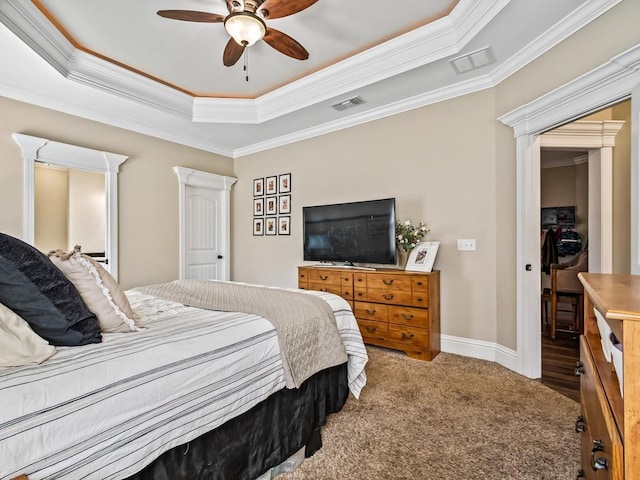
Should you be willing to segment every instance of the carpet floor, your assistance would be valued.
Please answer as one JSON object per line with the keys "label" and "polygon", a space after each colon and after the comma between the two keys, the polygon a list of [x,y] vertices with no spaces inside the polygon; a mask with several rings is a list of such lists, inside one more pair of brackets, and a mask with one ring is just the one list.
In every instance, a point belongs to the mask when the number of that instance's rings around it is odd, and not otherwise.
{"label": "carpet floor", "polygon": [[579,413],[579,404],[534,380],[528,379],[492,362],[443,353],[430,362],[415,360],[393,351],[367,346],[370,359],[366,369],[369,380],[358,401],[350,397],[342,411],[331,416],[323,430],[323,448],[301,465],[296,471],[278,476],[278,480],[353,480],[532,479],[574,479],[579,468],[579,435],[574,432],[575,419]]}

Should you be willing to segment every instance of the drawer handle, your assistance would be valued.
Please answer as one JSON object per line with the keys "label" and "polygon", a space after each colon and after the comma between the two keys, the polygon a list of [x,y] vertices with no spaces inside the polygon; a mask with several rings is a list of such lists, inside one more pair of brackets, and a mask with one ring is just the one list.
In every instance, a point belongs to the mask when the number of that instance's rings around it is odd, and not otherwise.
{"label": "drawer handle", "polygon": [[418,281],[416,282],[418,286],[422,286],[423,284],[423,282],[422,281]]}
{"label": "drawer handle", "polygon": [[373,315],[377,312],[376,311],[375,309],[371,310],[369,309],[365,309],[365,312],[368,314]]}
{"label": "drawer handle", "polygon": [[392,300],[394,298],[394,294],[383,294],[383,298],[387,300]]}
{"label": "drawer handle", "polygon": [[305,274],[301,274],[300,276],[301,278],[305,278]]}
{"label": "drawer handle", "polygon": [[364,295],[364,293],[360,292],[359,291],[357,295],[360,297],[363,297]]}
{"label": "drawer handle", "polygon": [[604,470],[608,469],[608,464],[605,457],[600,457],[596,458],[596,453],[603,451],[602,440],[594,440],[593,443],[594,445],[591,451],[591,466],[594,471],[605,469]]}
{"label": "drawer handle", "polygon": [[351,294],[351,292],[349,291],[345,291],[344,294],[346,296],[350,296]]}
{"label": "drawer handle", "polygon": [[418,302],[422,302],[423,300],[423,298],[421,297],[417,297],[416,300]]}
{"label": "drawer handle", "polygon": [[413,333],[408,334],[404,332],[402,332],[402,336],[401,334],[402,339],[411,339],[415,336],[414,335]]}
{"label": "drawer handle", "polygon": [[583,417],[582,416],[578,416],[575,423],[575,432],[577,433],[581,433],[585,431],[585,422]]}
{"label": "drawer handle", "polygon": [[325,292],[329,293],[328,292],[328,288],[324,287],[326,288],[320,288],[320,291]]}
{"label": "drawer handle", "polygon": [[372,327],[369,326],[365,327],[365,328],[368,333],[374,333],[377,329],[377,327]]}
{"label": "drawer handle", "polygon": [[405,320],[409,321],[413,319],[414,317],[414,315],[412,314],[408,314],[402,313],[401,315]]}
{"label": "drawer handle", "polygon": [[389,286],[393,284],[394,282],[394,280],[393,279],[389,280],[388,279],[384,279],[382,280],[384,284]]}
{"label": "drawer handle", "polygon": [[328,275],[320,275],[320,280],[323,280],[324,281],[328,279],[329,278]]}
{"label": "drawer handle", "polygon": [[358,282],[362,282],[364,280],[362,278],[358,278],[357,280]]}
{"label": "drawer handle", "polygon": [[576,361],[576,367],[574,371],[575,376],[580,376],[580,375],[585,373],[584,366],[582,362],[578,361],[577,363]]}

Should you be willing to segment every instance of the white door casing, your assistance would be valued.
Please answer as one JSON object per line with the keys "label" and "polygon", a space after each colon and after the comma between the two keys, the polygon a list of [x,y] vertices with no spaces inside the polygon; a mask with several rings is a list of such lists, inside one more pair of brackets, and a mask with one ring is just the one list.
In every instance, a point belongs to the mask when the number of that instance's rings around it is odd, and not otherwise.
{"label": "white door casing", "polygon": [[35,237],[35,162],[41,162],[59,166],[91,171],[105,174],[106,222],[105,256],[108,260],[106,267],[114,278],[118,279],[118,174],[120,165],[127,160],[128,156],[58,142],[43,138],[17,133],[12,133],[12,139],[22,148],[23,164],[23,240],[33,246]]}
{"label": "white door casing", "polygon": [[[499,118],[504,124],[513,128],[516,139],[517,183],[517,308],[517,356],[518,372],[531,378],[538,378],[541,374],[541,356],[539,328],[540,322],[540,257],[540,229],[539,137],[544,132],[630,97],[632,98],[632,112],[638,113],[637,103],[640,99],[640,43],[634,47],[593,70],[527,104],[523,105]],[[638,150],[639,135],[637,126],[632,126],[632,166],[631,197],[637,200],[640,183],[638,172],[639,159]],[[638,242],[640,225],[637,206],[632,205],[632,236],[631,241],[632,259],[631,272],[638,272]],[[527,165],[536,159],[534,150],[538,150],[537,165]],[[526,270],[526,265],[531,265],[531,271]]]}
{"label": "white door casing", "polygon": [[179,180],[179,250],[179,275],[181,279],[207,279],[230,280],[230,189],[237,179],[232,177],[228,177],[176,166],[174,170]]}

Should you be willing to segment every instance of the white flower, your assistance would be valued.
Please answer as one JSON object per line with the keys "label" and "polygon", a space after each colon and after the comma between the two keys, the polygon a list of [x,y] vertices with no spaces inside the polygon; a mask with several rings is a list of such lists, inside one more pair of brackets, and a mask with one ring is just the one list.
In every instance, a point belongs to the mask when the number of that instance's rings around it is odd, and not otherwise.
{"label": "white flower", "polygon": [[409,226],[411,225],[411,221],[410,220],[406,220],[405,223],[405,225]]}

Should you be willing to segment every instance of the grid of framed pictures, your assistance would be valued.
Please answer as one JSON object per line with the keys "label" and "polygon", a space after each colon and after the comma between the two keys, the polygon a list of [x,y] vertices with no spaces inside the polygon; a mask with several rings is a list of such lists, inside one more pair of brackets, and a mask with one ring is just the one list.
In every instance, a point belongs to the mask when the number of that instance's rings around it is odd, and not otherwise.
{"label": "grid of framed pictures", "polygon": [[290,235],[291,222],[291,173],[276,175],[261,178],[257,178],[253,180],[253,236]]}

